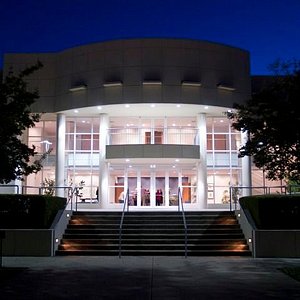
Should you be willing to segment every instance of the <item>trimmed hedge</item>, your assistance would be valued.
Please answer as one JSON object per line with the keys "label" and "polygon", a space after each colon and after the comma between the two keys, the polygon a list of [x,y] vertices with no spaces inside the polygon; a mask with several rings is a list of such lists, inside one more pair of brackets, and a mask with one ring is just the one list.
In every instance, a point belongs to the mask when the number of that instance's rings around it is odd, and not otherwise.
{"label": "trimmed hedge", "polygon": [[30,229],[28,228],[37,229],[45,229],[50,227],[58,211],[65,208],[66,202],[66,198],[52,196],[42,195],[29,195],[7,194],[0,194],[0,228],[7,229]]}
{"label": "trimmed hedge", "polygon": [[241,197],[239,200],[241,207],[248,210],[252,216],[256,226],[259,229],[300,229],[300,195],[282,195],[273,194],[269,195],[264,195]]}

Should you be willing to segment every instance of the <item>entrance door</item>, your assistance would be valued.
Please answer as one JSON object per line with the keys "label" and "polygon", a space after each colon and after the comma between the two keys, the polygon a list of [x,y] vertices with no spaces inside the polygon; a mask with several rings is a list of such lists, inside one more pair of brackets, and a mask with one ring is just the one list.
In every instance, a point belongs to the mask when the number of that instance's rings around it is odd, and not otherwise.
{"label": "entrance door", "polygon": [[181,193],[183,204],[192,204],[196,203],[196,184],[197,180],[195,171],[190,168],[178,168],[174,165],[170,166],[166,165],[141,164],[136,166],[132,165],[127,169],[115,167],[111,169],[110,179],[113,184],[110,198],[114,199],[109,203],[116,204],[124,202],[119,200],[119,193],[129,191],[128,200],[129,206],[139,208],[148,209],[159,208],[163,209],[168,207],[173,208],[178,206],[178,187],[181,187],[182,195]]}
{"label": "entrance door", "polygon": [[151,196],[150,192],[151,190],[151,178],[149,177],[141,177],[141,206],[150,206]]}
{"label": "entrance door", "polygon": [[159,173],[161,172],[157,172],[155,178],[155,206],[158,207],[165,207],[166,205],[166,197],[165,193],[166,187],[166,180],[165,176],[163,177],[160,176],[163,175]]}

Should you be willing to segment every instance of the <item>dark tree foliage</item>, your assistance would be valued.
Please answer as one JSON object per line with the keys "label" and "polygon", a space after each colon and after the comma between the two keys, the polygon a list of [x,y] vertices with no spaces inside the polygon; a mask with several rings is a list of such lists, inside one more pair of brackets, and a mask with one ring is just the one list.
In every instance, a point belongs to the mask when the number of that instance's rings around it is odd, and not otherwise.
{"label": "dark tree foliage", "polygon": [[35,146],[29,147],[21,141],[21,137],[24,131],[28,128],[35,127],[34,123],[40,121],[40,114],[31,113],[30,107],[39,97],[38,91],[29,91],[25,78],[42,67],[42,64],[39,62],[34,65],[25,69],[16,75],[11,70],[0,84],[0,109],[1,113],[0,124],[0,183],[8,183],[13,180],[24,180],[24,177],[32,173],[37,173],[42,167],[42,161],[46,154],[39,159],[34,161],[35,151]]}
{"label": "dark tree foliage", "polygon": [[300,63],[296,61],[290,61],[286,62],[278,61],[270,66],[274,74],[271,83],[257,93],[252,95],[251,99],[244,105],[234,104],[234,112],[227,112],[227,117],[232,120],[232,127],[238,130],[249,134],[249,141],[239,149],[239,157],[251,156],[255,165],[259,168],[265,170],[266,179],[275,180],[285,180],[289,182],[300,182],[300,111],[299,107],[300,97]]}

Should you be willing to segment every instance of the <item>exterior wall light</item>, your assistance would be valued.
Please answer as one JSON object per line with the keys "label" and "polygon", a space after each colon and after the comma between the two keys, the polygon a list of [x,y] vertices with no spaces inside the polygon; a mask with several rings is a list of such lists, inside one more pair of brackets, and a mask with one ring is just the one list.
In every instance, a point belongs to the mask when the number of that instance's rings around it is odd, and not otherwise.
{"label": "exterior wall light", "polygon": [[235,91],[235,88],[229,85],[223,84],[217,84],[217,88],[222,90],[231,91]]}
{"label": "exterior wall light", "polygon": [[182,86],[200,87],[202,86],[201,82],[195,81],[183,81],[181,82]]}
{"label": "exterior wall light", "polygon": [[119,87],[123,85],[122,81],[111,81],[113,82],[109,82],[103,83],[104,88],[105,87]]}
{"label": "exterior wall light", "polygon": [[69,91],[72,92],[82,91],[87,89],[87,86],[83,84],[81,85],[75,86],[70,88]]}
{"label": "exterior wall light", "polygon": [[145,80],[144,82],[143,80],[143,85],[162,85],[162,82],[158,80]]}

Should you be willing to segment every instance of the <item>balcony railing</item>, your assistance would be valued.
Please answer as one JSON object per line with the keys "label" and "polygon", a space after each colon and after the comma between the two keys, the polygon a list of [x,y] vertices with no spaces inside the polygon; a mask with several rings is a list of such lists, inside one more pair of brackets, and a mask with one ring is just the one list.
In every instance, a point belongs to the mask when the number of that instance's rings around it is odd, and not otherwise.
{"label": "balcony railing", "polygon": [[125,128],[108,128],[109,143],[110,145],[131,144],[171,144],[194,145],[198,145],[198,129],[191,127],[164,127],[154,128],[134,127],[130,126]]}

